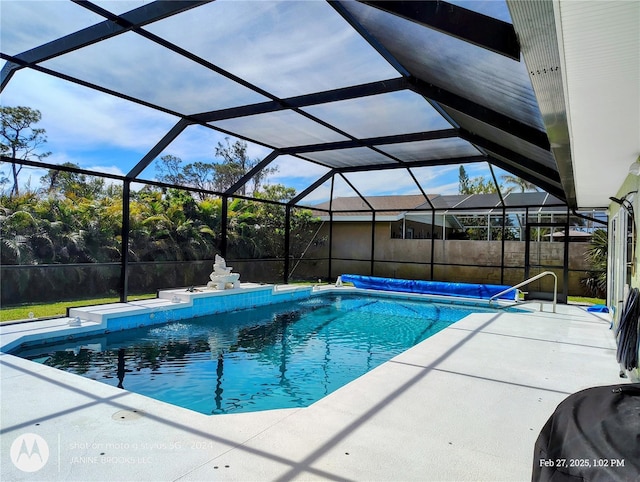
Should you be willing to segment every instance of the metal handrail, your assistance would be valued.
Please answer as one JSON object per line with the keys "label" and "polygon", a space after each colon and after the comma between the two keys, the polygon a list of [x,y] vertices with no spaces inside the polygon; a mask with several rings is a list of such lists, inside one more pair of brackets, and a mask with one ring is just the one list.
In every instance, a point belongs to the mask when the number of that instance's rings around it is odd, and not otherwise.
{"label": "metal handrail", "polygon": [[495,299],[515,289],[517,289],[530,283],[545,276],[550,275],[554,276],[554,286],[553,309],[553,313],[556,313],[557,295],[557,275],[550,271],[545,271],[520,283],[509,288],[497,294],[492,296],[489,300],[489,304]]}

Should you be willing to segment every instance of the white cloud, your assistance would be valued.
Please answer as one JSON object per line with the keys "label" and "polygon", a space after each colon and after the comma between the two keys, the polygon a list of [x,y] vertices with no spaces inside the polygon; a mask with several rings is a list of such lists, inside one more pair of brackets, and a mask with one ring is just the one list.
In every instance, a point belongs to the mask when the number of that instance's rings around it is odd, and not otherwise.
{"label": "white cloud", "polygon": [[[40,179],[47,174],[47,170],[39,168],[24,165],[18,177],[18,182],[20,190],[23,191],[27,188],[31,190],[37,190],[40,186]],[[11,165],[8,163],[0,163],[0,171],[4,177],[9,178],[9,182],[3,187],[10,190],[13,185],[13,180],[11,172]]]}
{"label": "white cloud", "polygon": [[153,0],[93,0],[93,4],[94,3],[114,13],[119,15],[121,14],[142,6],[145,4],[149,3]]}
{"label": "white cloud", "polygon": [[201,65],[133,33],[126,33],[66,54],[43,63],[43,66],[78,78],[186,115],[268,100],[266,98],[224,77]]}
{"label": "white cloud", "polygon": [[405,169],[388,170],[345,174],[345,176],[363,196],[381,195],[396,195],[419,194],[420,192],[417,186]]}
{"label": "white cloud", "polygon": [[215,148],[218,142],[224,142],[225,135],[218,132],[199,125],[193,125],[186,128],[158,157],[162,157],[165,155],[171,155],[180,158],[186,163],[190,163],[200,161],[212,161],[215,154]]}
{"label": "white cloud", "polygon": [[120,176],[124,176],[125,174],[120,168],[114,165],[108,166],[98,165],[90,166],[85,169],[102,173]]}
{"label": "white cloud", "polygon": [[[167,155],[178,157],[185,163],[202,162],[215,162],[221,160],[215,156],[216,149],[219,143],[226,146],[227,138],[230,146],[241,139],[198,125],[193,125],[188,127],[164,150],[160,154],[157,159]],[[252,160],[255,159],[262,160],[271,153],[271,149],[247,141],[247,157]],[[153,165],[149,168],[155,175],[155,169]]]}
{"label": "white cloud", "polygon": [[2,14],[0,18],[1,33],[0,38],[3,52],[15,55],[104,20],[105,19],[71,2],[65,1],[18,1],[2,0],[1,5]]}
{"label": "white cloud", "polygon": [[322,203],[328,201],[331,192],[329,187],[323,185],[311,193],[302,200],[301,204],[305,206],[311,206]]}
{"label": "white cloud", "polygon": [[326,167],[291,156],[283,156],[278,158],[269,165],[278,168],[278,172],[271,177],[277,182],[281,182],[286,179],[290,178],[294,179],[309,180],[310,182],[314,182],[328,171]]}
{"label": "white cloud", "polygon": [[[347,178],[363,196],[420,194],[420,191],[415,182],[404,168],[393,170],[373,171],[345,174]],[[410,169],[426,194],[457,194],[459,190],[458,174],[459,170],[459,165],[414,168]],[[287,185],[294,185],[299,193],[326,173],[328,169],[312,163],[304,163],[294,158],[284,158],[287,162],[276,162],[281,171],[271,178],[271,182],[278,182]],[[325,202],[329,199],[331,182],[327,181],[304,199],[305,204]],[[336,176],[336,180],[334,184],[334,197],[357,196],[353,190],[340,176]],[[471,164],[473,173],[486,172],[486,165],[482,164],[478,166]]]}
{"label": "white cloud", "polygon": [[359,83],[398,76],[397,72],[325,2],[312,1],[308,2],[218,2],[196,8],[183,14],[147,26],[150,31],[166,37],[175,43],[279,96],[284,97],[345,86],[347,82]]}
{"label": "white cloud", "polygon": [[435,109],[420,96],[410,91],[400,91],[308,107],[303,109],[321,119],[333,124],[352,135],[362,138],[450,128],[451,126]]}
{"label": "white cloud", "polygon": [[3,92],[3,104],[28,106],[42,112],[42,121],[36,126],[45,129],[48,141],[45,147],[57,156],[85,168],[86,162],[82,160],[81,152],[90,152],[92,156],[102,150],[107,158],[111,149],[131,151],[141,154],[146,152],[158,142],[175,123],[176,119],[171,116],[161,113],[33,71],[24,70],[17,73]]}
{"label": "white cloud", "polygon": [[459,185],[458,181],[438,185],[435,187],[427,191],[428,194],[435,194],[446,195],[459,194]]}
{"label": "white cloud", "polygon": [[[420,192],[415,183],[406,173],[404,169],[397,170],[377,171],[345,175],[349,180],[363,196],[420,194]],[[457,174],[458,166],[439,166],[432,168],[418,168],[413,171],[426,194],[457,194],[459,189]],[[331,190],[331,185],[328,181],[304,198],[304,204],[315,204],[328,201]],[[349,185],[338,176],[334,185],[334,197],[352,197],[357,195]]]}

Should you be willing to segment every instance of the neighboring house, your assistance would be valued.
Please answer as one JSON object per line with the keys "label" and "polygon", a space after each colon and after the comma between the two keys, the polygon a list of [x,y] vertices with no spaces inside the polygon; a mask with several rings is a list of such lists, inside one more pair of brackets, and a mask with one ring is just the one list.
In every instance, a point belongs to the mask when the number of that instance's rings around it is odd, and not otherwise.
{"label": "neighboring house", "polygon": [[[523,240],[526,223],[544,222],[552,223],[556,221],[563,223],[567,216],[567,206],[552,195],[542,192],[506,193],[502,198],[496,193],[447,195],[429,194],[426,200],[424,195],[373,196],[364,198],[356,197],[339,197],[330,202],[326,202],[316,205],[314,214],[327,223],[330,218],[328,211],[332,210],[334,223],[349,223],[351,225],[372,222],[372,210],[376,210],[375,219],[376,223],[384,225],[393,239],[469,239],[468,229],[484,229],[484,236],[477,236],[473,239],[496,239],[495,234],[500,229],[503,215],[507,216],[506,227],[511,233],[506,239]],[[594,225],[587,229],[572,226],[570,230],[570,241],[588,241]],[[542,235],[548,241],[564,241],[564,231],[554,227]],[[494,229],[494,238],[489,232]]]}
{"label": "neighboring house", "polygon": [[[451,195],[416,195],[396,196],[342,197],[317,205],[314,212],[324,223],[316,237],[322,241],[315,253],[307,254],[320,257],[323,250],[331,249],[331,276],[349,273],[412,279],[434,279],[443,281],[515,284],[525,279],[525,265],[532,275],[545,270],[552,270],[559,276],[561,290],[563,286],[565,263],[568,271],[566,294],[585,294],[581,282],[589,268],[584,258],[590,231],[603,225],[573,226],[569,230],[572,249],[565,251],[565,225],[568,213],[566,205],[544,192],[509,193],[501,199],[498,194]],[[542,286],[551,282],[550,278],[540,283],[540,291],[552,291],[552,287]],[[530,243],[524,243],[527,223],[531,225]],[[506,214],[504,243],[502,239],[502,216]],[[469,233],[476,238],[471,241]]]}
{"label": "neighboring house", "polygon": [[[326,202],[315,206],[318,210],[313,213],[318,216],[324,221],[329,221],[329,214],[320,210],[333,210],[333,221],[353,225],[366,222],[367,227],[372,220],[372,208],[376,210],[375,222],[385,226],[391,238],[404,239],[440,239],[462,228],[451,215],[447,221],[442,214],[435,214],[435,222],[428,202],[423,195],[407,195],[403,196],[367,196],[366,201],[359,197],[339,197],[330,202]],[[429,201],[442,196],[436,195],[428,195]]]}

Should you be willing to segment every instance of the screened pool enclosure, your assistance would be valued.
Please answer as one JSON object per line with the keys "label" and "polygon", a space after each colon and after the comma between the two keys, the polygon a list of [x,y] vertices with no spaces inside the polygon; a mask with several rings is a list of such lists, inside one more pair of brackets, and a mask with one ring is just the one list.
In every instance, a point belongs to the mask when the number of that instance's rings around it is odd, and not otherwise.
{"label": "screened pool enclosure", "polygon": [[341,273],[477,282],[487,278],[512,285],[540,270],[552,269],[562,275],[562,293],[577,292],[590,267],[583,264],[585,239],[606,225],[605,206],[577,203],[564,104],[552,95],[558,78],[557,53],[526,20],[551,13],[552,2],[406,1],[71,1],[2,2],[2,107],[26,106],[43,114],[33,127],[45,130],[47,143],[35,149],[2,150],[3,222],[2,305],[118,292],[121,299],[163,288],[206,284],[215,254],[222,254],[246,282],[332,281]]}

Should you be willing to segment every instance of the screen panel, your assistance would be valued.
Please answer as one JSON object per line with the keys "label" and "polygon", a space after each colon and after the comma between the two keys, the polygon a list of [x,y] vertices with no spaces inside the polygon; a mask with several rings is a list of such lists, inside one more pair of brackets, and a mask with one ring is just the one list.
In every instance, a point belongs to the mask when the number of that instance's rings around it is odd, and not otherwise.
{"label": "screen panel", "polygon": [[335,168],[342,167],[364,166],[371,165],[398,164],[397,162],[390,158],[369,148],[361,147],[357,148],[343,149],[314,152],[304,154],[305,157],[316,161],[324,165]]}
{"label": "screen panel", "polygon": [[341,4],[406,68],[416,77],[471,101],[516,119],[530,126],[545,130],[525,63],[519,62],[445,34],[375,8],[356,2],[345,2]]}
{"label": "screen panel", "polygon": [[150,103],[186,115],[264,101],[266,98],[222,76],[203,66],[134,33],[124,33],[55,58],[41,64],[45,67]]}
{"label": "screen panel", "polygon": [[[375,209],[387,210],[410,209],[415,208],[426,201],[425,197],[421,193],[419,187],[405,168],[398,168],[379,171],[345,173],[345,177],[356,187],[361,194],[367,198]],[[376,198],[380,201],[376,203]]]}
{"label": "screen panel", "polygon": [[302,109],[323,120],[358,138],[367,138],[452,128],[450,124],[427,102],[420,96],[410,91],[406,90],[308,107]]}
{"label": "screen panel", "polygon": [[16,55],[97,23],[105,19],[71,2],[65,2],[45,0],[37,1],[2,1],[0,20],[0,43],[2,51],[10,55]]}
{"label": "screen panel", "polygon": [[282,98],[397,77],[397,72],[356,32],[341,18],[327,2],[274,2],[231,2],[217,1],[155,23],[146,28],[151,31],[271,93]]}
{"label": "screen panel", "polygon": [[52,164],[72,163],[84,169],[121,175],[128,173],[139,161],[177,122],[176,117],[68,82],[32,70],[24,69],[17,72],[2,94],[3,106],[27,106],[41,112],[41,120],[34,126],[46,130],[47,142],[42,149],[52,153],[45,160]]}
{"label": "screen panel", "polygon": [[272,147],[288,147],[346,140],[346,137],[312,120],[293,111],[287,110],[265,114],[261,114],[210,123],[214,126],[260,142]]}
{"label": "screen panel", "polygon": [[455,158],[476,156],[481,155],[481,152],[468,142],[458,138],[446,138],[438,139],[377,146],[378,149],[392,155],[405,162],[431,160],[445,158]]}

